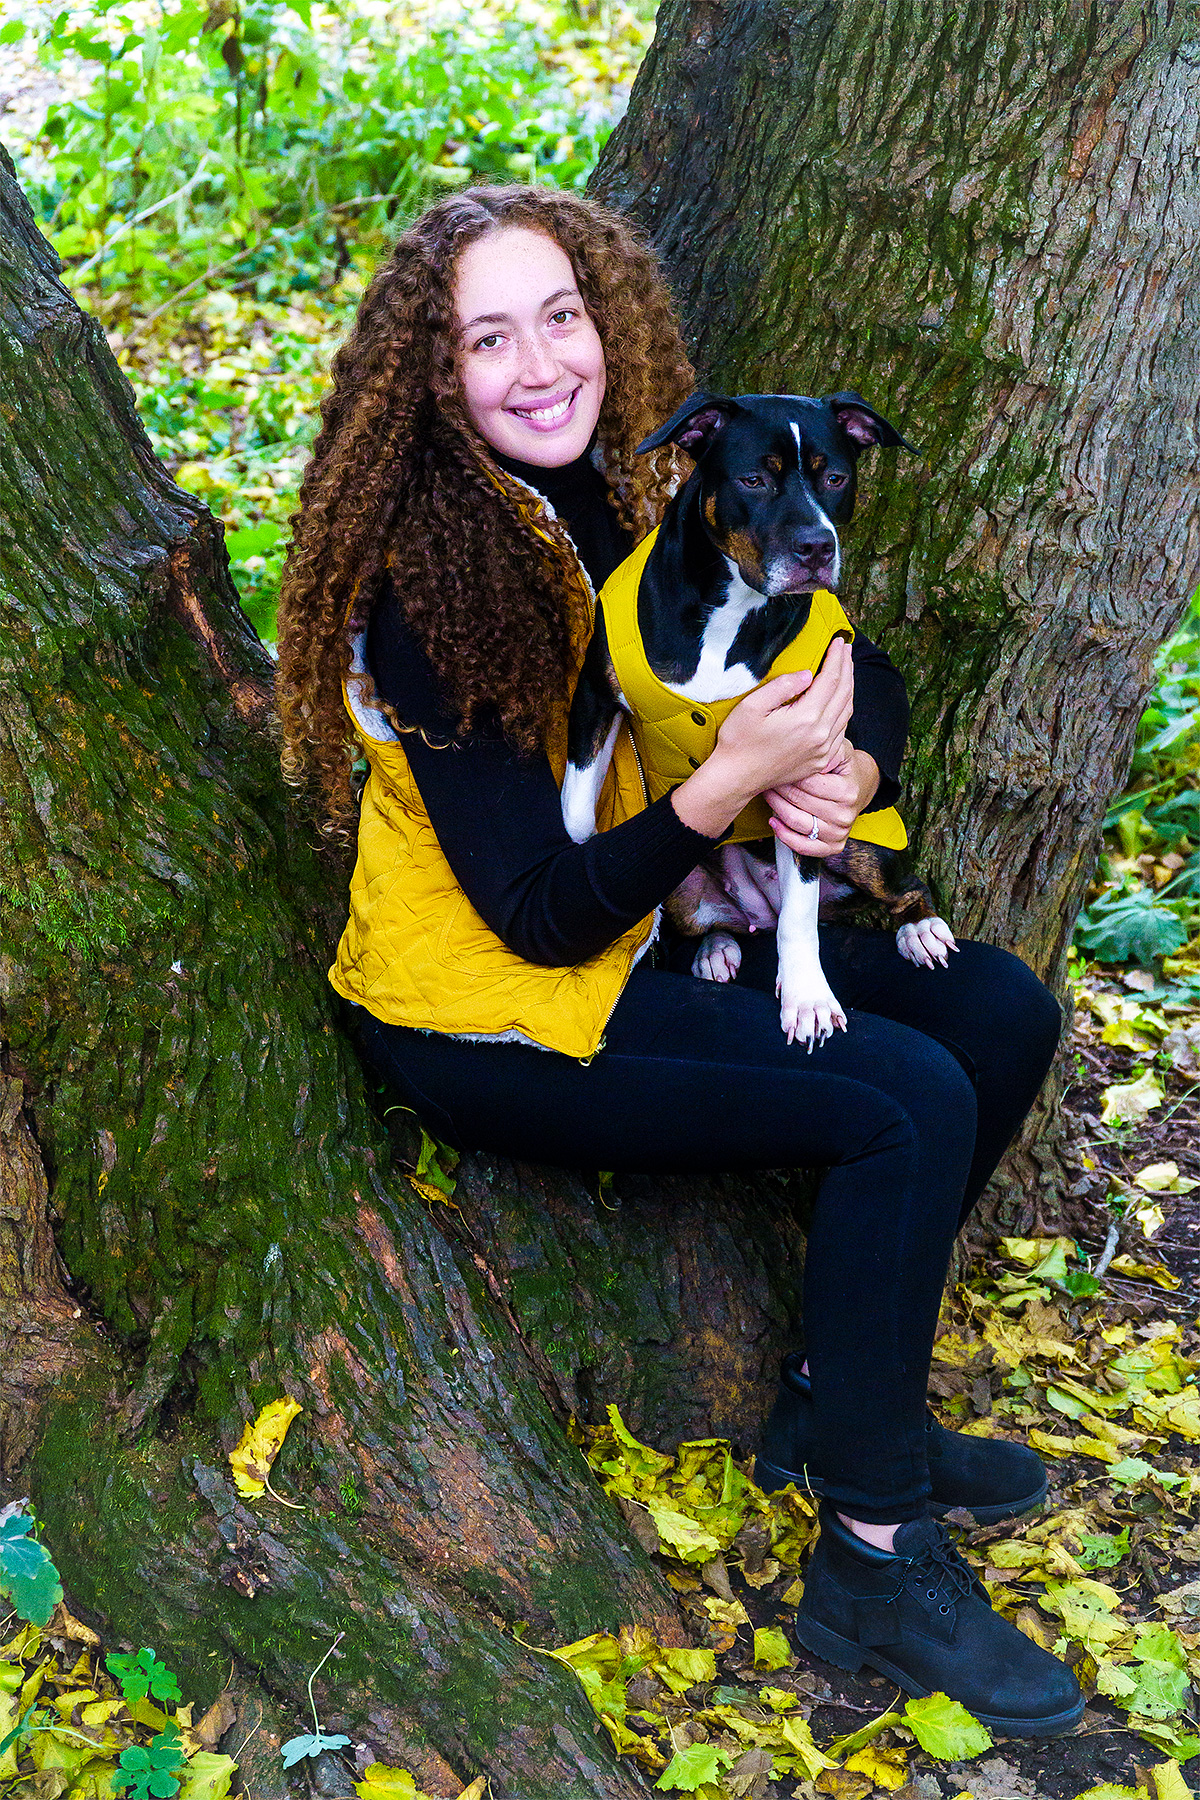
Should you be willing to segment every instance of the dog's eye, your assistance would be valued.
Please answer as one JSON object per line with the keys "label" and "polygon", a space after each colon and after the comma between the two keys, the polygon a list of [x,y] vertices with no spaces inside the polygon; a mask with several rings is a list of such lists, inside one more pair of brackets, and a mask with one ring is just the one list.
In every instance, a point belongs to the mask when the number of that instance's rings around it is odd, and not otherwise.
{"label": "dog's eye", "polygon": [[737,478],[739,485],[751,489],[763,488],[766,484],[763,477],[757,473],[743,474]]}
{"label": "dog's eye", "polygon": [[845,486],[848,478],[845,474],[833,472],[826,472],[824,479],[827,486],[837,489]]}

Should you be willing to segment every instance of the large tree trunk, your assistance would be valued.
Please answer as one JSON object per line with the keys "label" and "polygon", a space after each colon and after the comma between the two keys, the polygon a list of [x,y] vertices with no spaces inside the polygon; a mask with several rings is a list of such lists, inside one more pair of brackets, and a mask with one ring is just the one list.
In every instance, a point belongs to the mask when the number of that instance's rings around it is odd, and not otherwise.
{"label": "large tree trunk", "polygon": [[[173,486],[152,454],[102,334],[73,304],[4,160],[0,170],[0,506],[5,523],[0,622],[0,1050],[0,1476],[20,1468],[75,1604],[92,1609],[118,1638],[155,1646],[207,1702],[236,1658],[280,1726],[303,1727],[306,1675],[339,1631],[347,1634],[317,1683],[323,1719],[447,1795],[484,1770],[496,1800],[580,1800],[639,1792],[637,1775],[615,1762],[572,1675],[513,1640],[522,1620],[533,1643],[556,1643],[635,1618],[682,1643],[676,1600],[566,1436],[567,1418],[618,1400],[633,1427],[670,1440],[716,1431],[752,1441],[780,1350],[794,1338],[799,1239],[788,1181],[640,1184],[603,1197],[581,1177],[477,1161],[464,1165],[453,1211],[423,1200],[403,1177],[404,1133],[389,1141],[340,1033],[324,971],[345,912],[348,868],[320,862],[281,785],[269,706],[271,663],[236,605],[217,526],[202,506]],[[262,1403],[288,1393],[301,1403],[277,1476],[305,1510],[238,1500],[224,1456]],[[48,1236],[47,1193],[69,1282]],[[268,1758],[254,1785],[280,1785]]]}
{"label": "large tree trunk", "polygon": [[867,498],[849,544],[846,608],[906,671],[915,707],[905,806],[922,867],[933,877],[955,930],[1013,947],[1060,992],[1072,927],[1094,864],[1106,800],[1123,783],[1156,649],[1172,631],[1200,574],[1195,458],[1200,402],[1200,182],[1195,117],[1200,50],[1195,6],[1164,0],[1093,6],[1070,0],[948,6],[931,0],[663,0],[656,37],[590,188],[647,227],[681,303],[700,379],[721,392],[859,390],[922,447],[922,462],[878,456],[865,467]]}

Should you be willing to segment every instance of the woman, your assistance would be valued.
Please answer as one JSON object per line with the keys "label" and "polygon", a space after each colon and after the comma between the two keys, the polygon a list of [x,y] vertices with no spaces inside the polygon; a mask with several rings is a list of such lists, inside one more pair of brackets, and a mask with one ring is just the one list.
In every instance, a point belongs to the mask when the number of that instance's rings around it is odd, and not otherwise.
{"label": "woman", "polygon": [[825,928],[821,955],[850,1027],[810,1056],[779,1032],[773,943],[752,938],[737,981],[721,988],[689,976],[690,946],[649,948],[655,908],[725,833],[750,797],[767,792],[781,839],[803,854],[831,855],[863,807],[892,802],[908,714],[899,676],[867,640],[833,646],[820,672],[771,681],[732,710],[706,763],[649,807],[627,736],[619,738],[593,839],[573,845],[560,813],[566,711],[588,634],[589,596],[661,514],[679,473],[669,450],[639,460],[634,448],[694,387],[669,298],[649,251],[617,214],[554,189],[474,188],[437,203],[403,235],[374,280],[335,367],[293,532],[280,616],[280,702],[290,775],[315,777],[333,829],[352,816],[352,759],[367,755],[349,919],[330,978],[352,1007],[360,1050],[440,1139],[534,1160],[638,1170],[825,1167],[807,1247],[803,1308],[809,1365],[789,1357],[759,1466],[776,1486],[793,1477],[822,1491],[821,1529],[796,1627],[800,1641],[847,1669],[869,1661],[913,1692],[945,1690],[1002,1732],[1051,1735],[1074,1725],[1083,1705],[1072,1674],[993,1611],[933,1516],[959,1505],[996,1519],[1037,1503],[1045,1472],[1026,1448],[944,1432],[927,1415],[924,1386],[952,1238],[1032,1103],[1058,1041],[1059,1008],[1020,961],[988,946],[965,944],[947,972],[913,969],[885,933]]}

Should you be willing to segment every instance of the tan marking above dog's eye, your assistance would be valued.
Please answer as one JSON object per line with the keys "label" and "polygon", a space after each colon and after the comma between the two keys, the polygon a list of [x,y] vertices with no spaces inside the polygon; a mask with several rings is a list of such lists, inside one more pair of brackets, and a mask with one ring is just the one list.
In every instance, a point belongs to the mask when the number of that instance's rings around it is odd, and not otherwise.
{"label": "tan marking above dog's eye", "polygon": [[809,455],[806,459],[808,467],[811,473],[815,475],[820,473],[825,467],[828,459],[823,455],[814,453]]}
{"label": "tan marking above dog's eye", "polygon": [[773,475],[778,475],[782,473],[782,459],[776,455],[772,454],[767,454],[763,460],[765,468]]}

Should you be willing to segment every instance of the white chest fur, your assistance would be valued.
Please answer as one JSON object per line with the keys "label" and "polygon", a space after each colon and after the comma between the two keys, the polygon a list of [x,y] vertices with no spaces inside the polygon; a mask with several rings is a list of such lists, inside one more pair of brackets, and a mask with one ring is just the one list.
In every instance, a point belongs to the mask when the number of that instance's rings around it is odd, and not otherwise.
{"label": "white chest fur", "polygon": [[699,661],[695,672],[685,684],[667,680],[663,683],[682,698],[708,703],[743,696],[757,685],[757,678],[745,663],[739,662],[727,666],[727,658],[742,625],[749,615],[766,604],[766,597],[745,582],[736,563],[726,556],[730,579],[724,602],[710,613],[702,635]]}

